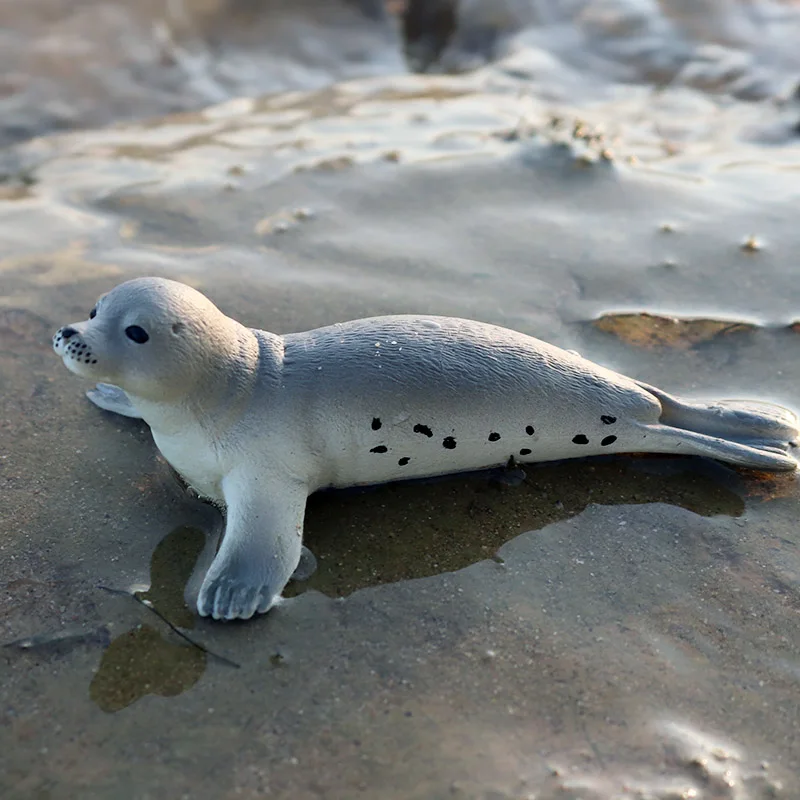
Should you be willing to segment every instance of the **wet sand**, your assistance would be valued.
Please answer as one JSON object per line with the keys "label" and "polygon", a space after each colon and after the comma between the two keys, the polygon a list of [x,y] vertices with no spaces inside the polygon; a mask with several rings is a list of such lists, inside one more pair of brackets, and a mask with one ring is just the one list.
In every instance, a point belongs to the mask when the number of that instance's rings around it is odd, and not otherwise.
{"label": "wet sand", "polygon": [[[30,140],[3,153],[9,172],[0,189],[0,470],[4,512],[0,527],[0,668],[2,797],[583,798],[792,798],[800,791],[798,490],[795,477],[740,472],[700,459],[614,457],[532,466],[519,486],[490,474],[316,496],[308,506],[307,538],[320,569],[278,609],[246,624],[222,624],[196,618],[181,600],[205,541],[221,532],[220,514],[190,497],[156,452],[145,425],[95,410],[49,348],[53,329],[86,316],[97,295],[129,276],[158,274],[190,282],[243,322],[281,333],[381,313],[423,312],[471,317],[523,330],[677,394],[763,397],[800,409],[796,377],[800,363],[800,300],[796,286],[800,157],[785,104],[746,102],[683,87],[662,90],[605,79],[604,91],[591,99],[592,74],[566,101],[556,87],[501,60],[459,76],[388,74],[307,91],[228,101],[205,110]],[[190,645],[141,602],[97,587],[134,591],[204,649]]]}

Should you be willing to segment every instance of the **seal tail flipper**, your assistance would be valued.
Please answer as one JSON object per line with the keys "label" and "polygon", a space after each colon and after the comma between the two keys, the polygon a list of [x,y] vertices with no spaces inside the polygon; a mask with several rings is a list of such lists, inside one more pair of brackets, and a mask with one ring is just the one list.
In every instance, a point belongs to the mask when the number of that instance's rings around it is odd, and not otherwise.
{"label": "seal tail flipper", "polygon": [[651,386],[639,384],[657,398],[662,406],[661,423],[673,427],[748,443],[761,440],[786,448],[800,437],[800,421],[794,413],[778,405],[756,401],[718,401],[706,404],[682,400]]}
{"label": "seal tail flipper", "polygon": [[658,399],[663,409],[658,424],[642,426],[647,429],[648,451],[684,452],[707,456],[731,463],[756,469],[773,470],[796,470],[799,464],[787,451],[800,437],[800,421],[791,411],[776,405],[754,401],[719,401],[707,404],[682,400],[653,387],[640,384]]}

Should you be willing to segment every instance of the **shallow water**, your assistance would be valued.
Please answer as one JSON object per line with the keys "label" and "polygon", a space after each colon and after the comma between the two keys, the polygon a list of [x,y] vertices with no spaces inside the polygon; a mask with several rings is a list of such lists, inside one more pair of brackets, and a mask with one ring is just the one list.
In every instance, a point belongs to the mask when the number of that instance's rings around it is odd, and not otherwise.
{"label": "shallow water", "polygon": [[[312,79],[282,80],[308,54],[271,56],[286,69],[267,68],[229,6],[228,29],[217,29],[217,65],[248,63],[263,83],[230,82],[221,98],[186,92],[184,110],[223,98],[223,104],[141,122],[37,138],[4,151],[8,174],[0,189],[0,467],[5,513],[0,524],[1,730],[3,797],[582,798],[793,798],[800,792],[800,546],[797,479],[741,472],[704,460],[626,456],[532,466],[519,486],[497,474],[317,495],[309,505],[306,536],[320,567],[279,609],[243,625],[198,620],[182,603],[222,526],[218,513],[190,497],[155,451],[145,425],[99,412],[81,397],[84,385],[54,359],[48,337],[57,326],[85,317],[96,296],[127,277],[157,273],[193,284],[241,321],[281,333],[381,313],[424,312],[472,317],[529,332],[677,394],[762,397],[798,408],[800,296],[796,287],[800,154],[792,131],[800,114],[765,90],[758,102],[732,99],[714,87],[601,70],[578,43],[614,50],[586,21],[623,4],[562,4],[554,47],[543,55],[536,25],[476,50],[489,64],[458,76],[405,74],[399,25],[390,17],[363,16],[363,80],[331,83],[354,75],[323,20],[313,28],[333,53]],[[755,8],[795,15],[797,4],[719,4],[715,15],[679,14],[683,35],[711,41]],[[791,83],[794,49],[778,47],[792,22],[735,44],[782,84]],[[142,72],[141,105],[119,112],[97,88],[86,92],[86,124],[171,109]],[[629,3],[649,23],[614,41],[643,53],[661,6]],[[102,77],[114,96],[130,62],[121,57]],[[40,117],[21,133],[11,115],[7,141],[49,128]],[[449,52],[428,38],[430,70]],[[226,99],[235,94],[299,88],[255,99]],[[450,31],[449,53],[475,53]],[[97,587],[138,592],[167,622],[134,598]],[[39,36],[43,11],[31,11],[29,37]],[[73,98],[74,84],[50,76],[57,91]],[[481,9],[463,3],[459,31]]]}

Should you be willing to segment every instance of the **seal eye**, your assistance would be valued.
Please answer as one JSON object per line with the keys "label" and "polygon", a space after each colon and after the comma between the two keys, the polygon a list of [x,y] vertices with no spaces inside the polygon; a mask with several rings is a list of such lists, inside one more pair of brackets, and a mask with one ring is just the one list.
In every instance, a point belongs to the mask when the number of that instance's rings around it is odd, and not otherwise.
{"label": "seal eye", "polygon": [[143,344],[149,340],[149,335],[144,329],[139,326],[134,325],[126,328],[125,333],[127,337],[136,343]]}
{"label": "seal eye", "polygon": [[91,310],[89,315],[89,319],[93,319],[96,317],[97,311],[96,307]]}

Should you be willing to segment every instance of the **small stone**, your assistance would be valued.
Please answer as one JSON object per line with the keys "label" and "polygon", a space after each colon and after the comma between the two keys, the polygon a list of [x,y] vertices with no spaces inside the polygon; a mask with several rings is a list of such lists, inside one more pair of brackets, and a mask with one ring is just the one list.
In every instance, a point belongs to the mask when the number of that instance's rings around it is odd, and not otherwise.
{"label": "small stone", "polygon": [[742,243],[741,247],[742,251],[747,252],[757,252],[763,249],[763,244],[756,237],[751,235]]}

